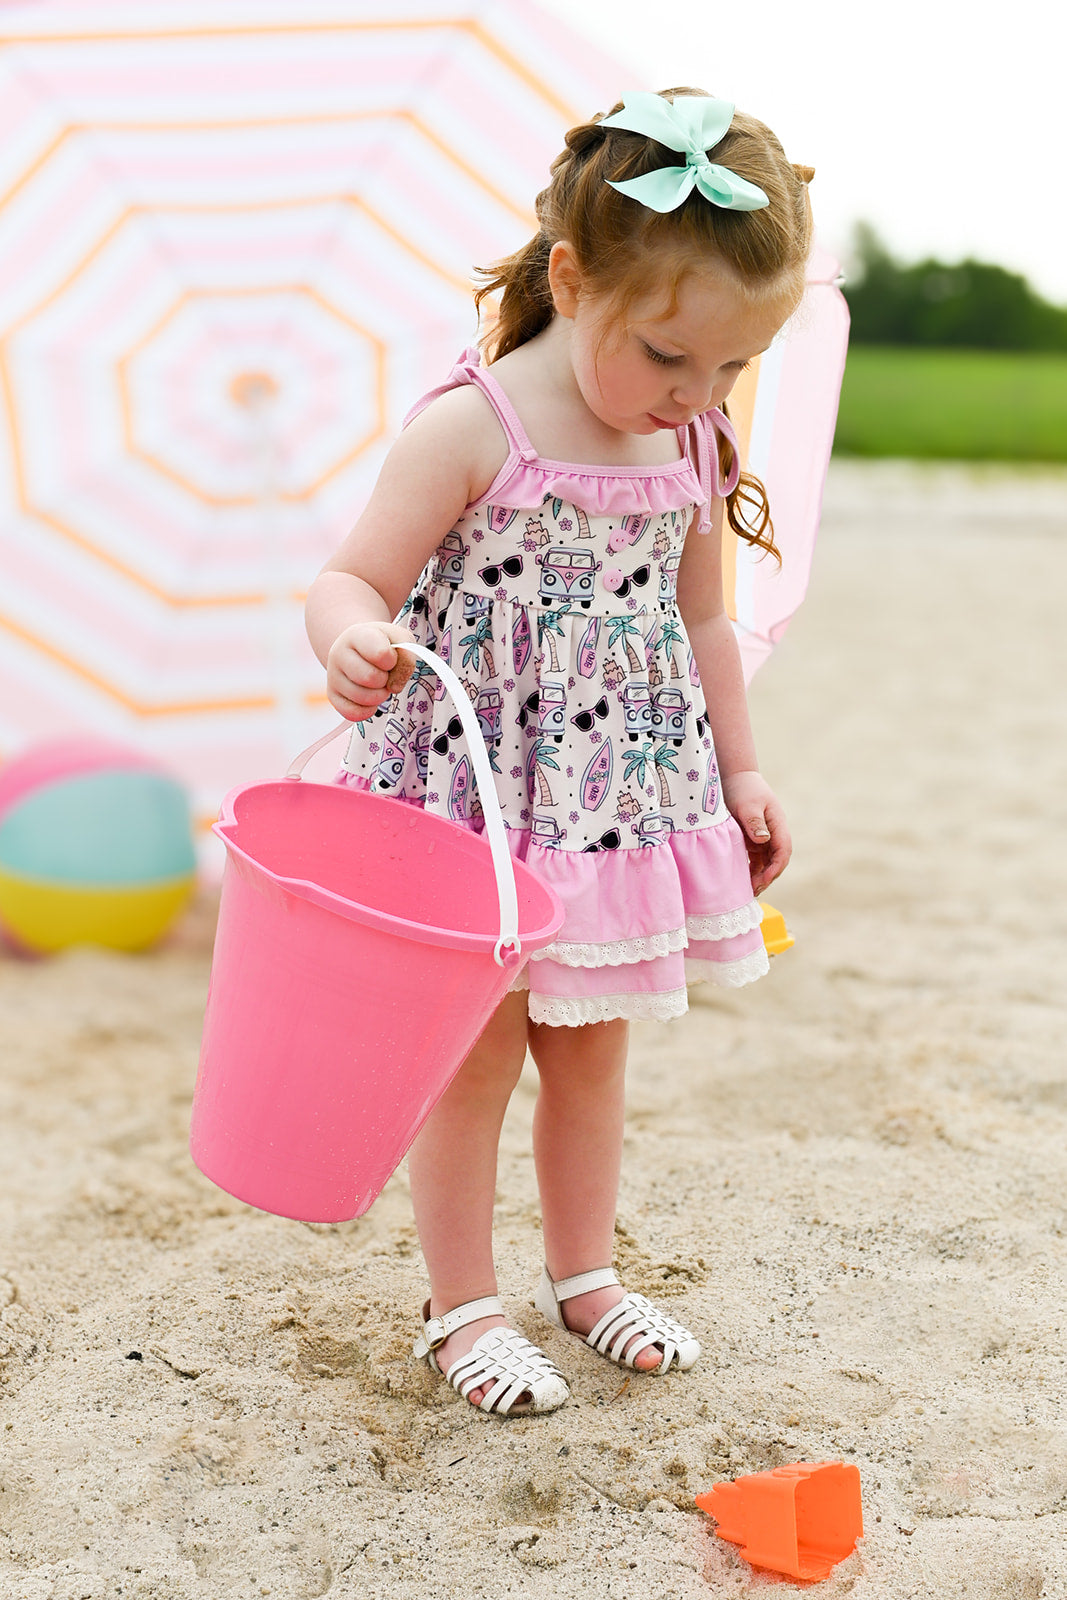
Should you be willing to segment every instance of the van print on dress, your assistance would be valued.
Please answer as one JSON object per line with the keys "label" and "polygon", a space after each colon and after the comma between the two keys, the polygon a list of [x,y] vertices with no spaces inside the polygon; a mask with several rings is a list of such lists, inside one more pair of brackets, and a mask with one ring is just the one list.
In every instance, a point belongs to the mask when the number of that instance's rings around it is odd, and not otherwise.
{"label": "van print on dress", "polygon": [[541,571],[539,590],[541,600],[546,604],[563,600],[575,600],[586,609],[591,606],[595,591],[595,576],[601,565],[591,552],[563,547],[553,546],[544,551],[539,560]]}

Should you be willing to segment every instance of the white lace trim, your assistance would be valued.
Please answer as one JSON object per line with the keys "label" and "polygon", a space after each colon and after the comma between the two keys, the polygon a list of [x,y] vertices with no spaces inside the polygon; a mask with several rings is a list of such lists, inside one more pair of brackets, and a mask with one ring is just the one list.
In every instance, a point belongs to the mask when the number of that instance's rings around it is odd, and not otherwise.
{"label": "white lace trim", "polygon": [[765,948],[761,947],[734,961],[721,963],[710,960],[686,959],[685,964],[685,974],[687,983],[707,982],[716,986],[741,987],[765,975],[769,970],[769,960]]}
{"label": "white lace trim", "polygon": [[532,955],[531,960],[550,959],[564,966],[593,968],[631,964],[660,958],[687,948],[688,940],[686,930],[679,928],[668,932],[649,935],[639,938],[598,943],[576,943],[559,941]]}
{"label": "white lace trim", "polygon": [[691,940],[707,942],[735,937],[759,927],[762,920],[762,910],[758,902],[753,901],[740,909],[712,916],[687,918],[685,927],[624,940],[586,943],[559,941],[531,955],[532,961],[551,960],[565,966],[592,968],[634,964],[663,957],[686,949]]}
{"label": "white lace trim", "polygon": [[703,941],[716,940],[734,937],[759,927],[762,921],[762,907],[758,901],[753,900],[745,906],[733,911],[708,917],[687,916],[686,929],[689,939]]}
{"label": "white lace trim", "polygon": [[[616,1019],[666,1021],[685,1014],[688,1007],[685,987],[659,993],[630,993],[577,997],[562,997],[532,993],[529,1000],[530,1021],[562,1026],[577,1026]],[[686,983],[708,982],[715,986],[740,987],[761,978],[770,969],[766,950],[761,947],[742,958],[722,963],[706,960],[685,960]],[[524,966],[510,985],[512,991],[529,990],[529,968]]]}
{"label": "white lace trim", "polygon": [[667,1021],[685,1014],[688,1008],[686,991],[684,987],[677,990],[654,994],[625,993],[613,995],[567,998],[532,994],[529,1003],[530,1021],[557,1026],[578,1026],[617,1019]]}

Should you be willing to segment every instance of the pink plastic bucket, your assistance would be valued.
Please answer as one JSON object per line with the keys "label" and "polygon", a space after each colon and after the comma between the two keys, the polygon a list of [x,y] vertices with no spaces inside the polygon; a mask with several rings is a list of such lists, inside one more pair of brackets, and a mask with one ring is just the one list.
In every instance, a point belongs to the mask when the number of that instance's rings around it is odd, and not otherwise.
{"label": "pink plastic bucket", "polygon": [[428,651],[415,647],[445,678],[463,717],[491,841],[413,805],[345,786],[284,781],[243,786],[227,796],[216,830],[228,849],[189,1142],[195,1164],[217,1185],[247,1203],[293,1219],[328,1222],[358,1217],[372,1205],[530,953],[553,941],[563,912],[554,893],[510,855],[485,752],[469,701],[451,671]]}

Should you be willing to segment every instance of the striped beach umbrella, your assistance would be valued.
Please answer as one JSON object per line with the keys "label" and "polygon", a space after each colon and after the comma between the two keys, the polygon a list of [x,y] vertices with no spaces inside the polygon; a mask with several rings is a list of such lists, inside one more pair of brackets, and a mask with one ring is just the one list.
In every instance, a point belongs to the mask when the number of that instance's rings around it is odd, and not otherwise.
{"label": "striped beach umbrella", "polygon": [[782,566],[723,527],[724,580],[727,605],[739,641],[746,682],[768,656],[804,597],[809,577],[827,469],[832,446],[848,340],[849,310],[838,286],[839,264],[817,246],[808,264],[806,290],[801,306],[768,350],[749,365],[735,387],[729,405],[745,466],[762,480],[767,489]]}
{"label": "striped beach umbrella", "polygon": [[626,74],[527,0],[151,0],[48,0],[0,7],[0,760],[43,738],[90,730],[164,758],[190,785],[198,814],[209,819],[229,787],[277,772],[328,720],[321,670],[302,633],[302,592],[357,515],[408,406],[442,377],[474,332],[470,269],[521,244],[536,227],[531,205],[567,127],[617,96]]}
{"label": "striped beach umbrella", "polygon": [[[533,231],[532,201],[569,125],[615,100],[633,76],[525,0],[152,0],[15,0],[0,9],[0,760],[71,729],[124,742],[164,761],[187,781],[203,822],[233,785],[272,775],[329,723],[320,668],[303,637],[302,600],[308,581],[357,516],[409,403],[440,380],[472,335],[471,268],[510,251]],[[825,457],[795,447],[785,409],[806,427],[814,414],[803,364],[830,372],[815,327],[799,320],[788,342],[762,358],[742,432],[771,489],[787,570],[780,580],[739,551],[728,570],[739,628],[769,641],[803,591]]]}

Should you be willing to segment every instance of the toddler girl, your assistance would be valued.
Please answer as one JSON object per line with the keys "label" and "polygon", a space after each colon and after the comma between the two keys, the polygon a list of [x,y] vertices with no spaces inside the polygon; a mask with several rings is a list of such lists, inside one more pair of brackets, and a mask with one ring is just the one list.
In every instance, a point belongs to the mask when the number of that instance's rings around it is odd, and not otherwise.
{"label": "toddler girl", "polygon": [[791,846],[780,806],[757,769],[735,637],[724,607],[720,559],[723,511],[738,535],[776,555],[763,487],[743,474],[723,405],[744,365],[768,346],[801,297],[811,229],[806,180],[764,125],[693,89],[627,94],[612,113],[572,129],[537,205],[540,233],[490,272],[475,300],[499,294],[499,316],[484,339],[410,415],[359,522],[310,589],[307,624],[335,707],[355,724],[341,778],[480,827],[463,735],[426,668],[390,693],[397,643],[415,638],[460,668],[487,740],[512,850],[558,893],[567,915],[556,942],[528,963],[410,1149],[412,1201],[431,1286],[416,1351],[483,1412],[550,1411],[567,1398],[566,1381],[544,1354],[507,1325],[497,1293],[491,1237],[497,1148],[504,1112],[529,1048],[540,1075],[533,1143],[543,1216],[545,1270],[535,1302],[547,1319],[616,1361],[649,1373],[692,1366],[700,1349],[691,1333],[640,1295],[625,1293],[611,1268],[629,1019],[666,1019],[685,1013],[687,980],[743,985],[767,970],[755,896],[785,868]]}

